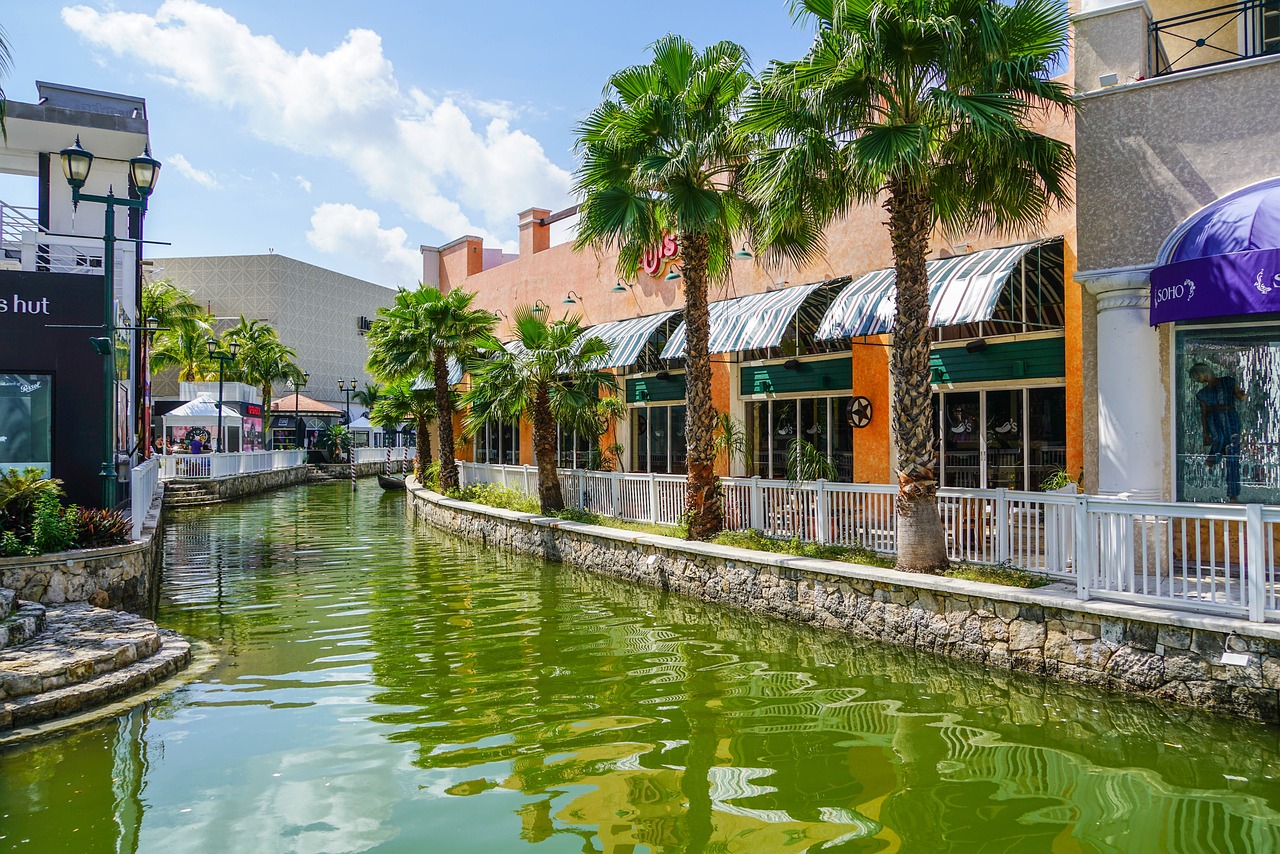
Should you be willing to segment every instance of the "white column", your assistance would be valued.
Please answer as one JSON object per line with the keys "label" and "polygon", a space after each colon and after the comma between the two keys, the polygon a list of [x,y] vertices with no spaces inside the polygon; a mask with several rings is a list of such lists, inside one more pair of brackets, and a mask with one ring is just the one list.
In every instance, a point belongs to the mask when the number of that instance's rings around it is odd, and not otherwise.
{"label": "white column", "polygon": [[1158,500],[1164,497],[1164,471],[1169,449],[1164,427],[1168,404],[1161,367],[1160,338],[1157,329],[1149,325],[1149,269],[1129,269],[1080,274],[1076,276],[1097,299],[1098,455],[1099,492],[1105,495],[1123,495],[1137,499]]}

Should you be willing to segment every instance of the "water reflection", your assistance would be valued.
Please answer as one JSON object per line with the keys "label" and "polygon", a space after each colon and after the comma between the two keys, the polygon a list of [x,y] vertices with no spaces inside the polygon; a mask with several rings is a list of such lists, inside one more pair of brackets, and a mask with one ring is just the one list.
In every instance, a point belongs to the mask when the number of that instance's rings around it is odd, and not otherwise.
{"label": "water reflection", "polygon": [[476,548],[425,529],[406,530],[399,500],[322,485],[184,517],[171,527],[163,622],[221,644],[228,657],[211,675],[145,710],[73,737],[0,753],[0,851],[510,851],[532,845],[543,851],[1280,851],[1280,730],[980,668],[908,650],[876,646]]}

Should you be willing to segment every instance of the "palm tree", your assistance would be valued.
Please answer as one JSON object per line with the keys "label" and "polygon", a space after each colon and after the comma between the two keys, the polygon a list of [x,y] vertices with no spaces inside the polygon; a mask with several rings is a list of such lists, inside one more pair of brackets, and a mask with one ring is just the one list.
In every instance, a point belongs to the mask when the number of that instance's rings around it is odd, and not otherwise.
{"label": "palm tree", "polygon": [[142,315],[161,329],[171,331],[179,329],[203,326],[208,327],[210,319],[206,310],[195,301],[191,292],[184,290],[168,280],[160,280],[144,284],[142,296]]}
{"label": "palm tree", "polygon": [[192,382],[205,380],[217,374],[217,362],[211,358],[207,343],[214,338],[212,331],[213,317],[206,316],[199,319],[198,323],[176,325],[157,335],[150,357],[151,368],[157,373],[177,368],[180,381]]}
{"label": "palm tree", "polygon": [[381,383],[375,382],[365,384],[364,388],[353,393],[352,399],[371,413],[384,388]]}
{"label": "palm tree", "polygon": [[[238,324],[227,331],[222,338],[227,342],[234,341],[239,343],[237,362],[238,371],[245,382],[254,385],[260,389],[263,402],[263,424],[270,425],[273,388],[277,382],[291,381],[296,383],[305,381],[302,369],[297,365],[297,352],[280,342],[277,331],[269,323],[255,319],[249,321],[242,315]],[[268,429],[268,450],[270,447],[270,433]]]}
{"label": "palm tree", "polygon": [[898,568],[931,571],[948,565],[936,498],[936,441],[931,429],[927,275],[925,265],[931,233],[939,226],[952,235],[978,230],[1022,234],[1043,222],[1050,209],[1070,202],[1071,146],[1032,131],[1028,125],[1039,111],[1071,109],[1070,91],[1048,75],[1068,46],[1067,7],[1052,0],[797,0],[792,6],[798,20],[816,23],[815,41],[801,61],[772,63],[746,101],[740,130],[758,152],[744,181],[760,211],[755,243],[768,260],[813,261],[824,252],[823,227],[855,205],[878,203],[886,209],[895,262],[897,296],[891,365],[895,389],[893,420],[898,453]]}
{"label": "palm tree", "polygon": [[[12,55],[7,34],[0,26],[0,79],[7,77],[12,70]],[[2,87],[0,87],[0,135],[7,144],[7,128],[5,122],[7,114],[6,103],[6,96]]]}
{"label": "palm tree", "polygon": [[487,421],[511,421],[523,418],[532,423],[541,512],[548,514],[565,509],[557,472],[556,434],[557,422],[571,427],[581,425],[584,412],[595,413],[600,392],[616,390],[616,378],[612,373],[592,367],[605,359],[610,346],[599,337],[589,336],[579,317],[569,317],[556,321],[545,320],[525,305],[512,311],[516,346],[509,350],[491,336],[479,343],[487,358],[475,359],[470,367],[473,382],[461,401],[466,408],[465,429],[471,435]]}
{"label": "palm tree", "polygon": [[427,470],[432,463],[430,446],[427,440],[430,423],[435,419],[437,414],[435,392],[433,388],[415,388],[412,380],[402,379],[385,385],[370,411],[370,420],[384,428],[394,425],[398,425],[407,419],[413,420],[418,438],[415,462],[415,475],[421,483],[425,480]]}
{"label": "palm tree", "polygon": [[[476,294],[460,290],[442,293],[436,288],[420,285],[416,291],[400,290],[391,308],[381,308],[367,336],[370,350],[369,370],[381,378],[390,380],[423,377],[430,378],[435,388],[437,415],[437,431],[441,489],[452,490],[459,486],[452,416],[454,409],[448,381],[449,358],[464,361],[476,354],[476,341],[490,336],[498,320],[491,312],[470,308]],[[419,445],[426,441],[426,435],[419,435]]]}
{"label": "palm tree", "polygon": [[652,61],[616,72],[609,80],[604,101],[579,125],[577,146],[582,159],[575,186],[581,200],[576,247],[617,251],[617,274],[633,277],[645,250],[660,243],[665,233],[677,233],[685,293],[688,497],[689,537],[709,540],[723,527],[723,511],[716,487],[714,433],[716,414],[711,394],[708,285],[726,280],[734,241],[747,226],[749,211],[739,190],[738,173],[747,153],[742,138],[731,133],[740,97],[752,83],[748,57],[742,46],[722,41],[699,52],[682,37],[667,35],[652,45]]}

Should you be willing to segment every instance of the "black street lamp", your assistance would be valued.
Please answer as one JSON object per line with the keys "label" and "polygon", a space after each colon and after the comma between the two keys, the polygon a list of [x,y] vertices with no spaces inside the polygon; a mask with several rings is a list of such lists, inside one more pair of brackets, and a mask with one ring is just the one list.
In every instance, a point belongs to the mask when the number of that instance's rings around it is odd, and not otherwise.
{"label": "black street lamp", "polygon": [[345,393],[345,423],[352,422],[350,409],[351,395],[357,388],[357,380],[351,379],[349,386],[345,380],[339,379],[339,389]]}
{"label": "black street lamp", "polygon": [[117,198],[110,186],[106,197],[81,192],[89,176],[94,156],[82,147],[77,134],[75,143],[60,152],[64,175],[72,191],[73,211],[82,200],[105,204],[103,273],[104,277],[104,314],[103,337],[91,339],[94,350],[104,357],[103,381],[104,409],[103,463],[100,472],[102,491],[102,506],[106,509],[114,508],[116,495],[115,448],[114,432],[116,399],[114,387],[115,354],[114,287],[115,206],[137,209],[145,217],[148,199],[154,189],[161,166],[160,162],[151,157],[148,146],[141,155],[129,160],[130,182],[139,194],[139,199]]}
{"label": "black street lamp", "polygon": [[226,363],[234,361],[240,346],[238,341],[233,340],[228,344],[229,355],[219,350],[219,342],[215,339],[210,339],[206,342],[209,356],[219,362],[219,377],[217,434],[216,453],[224,453],[223,440],[223,392],[224,370]]}

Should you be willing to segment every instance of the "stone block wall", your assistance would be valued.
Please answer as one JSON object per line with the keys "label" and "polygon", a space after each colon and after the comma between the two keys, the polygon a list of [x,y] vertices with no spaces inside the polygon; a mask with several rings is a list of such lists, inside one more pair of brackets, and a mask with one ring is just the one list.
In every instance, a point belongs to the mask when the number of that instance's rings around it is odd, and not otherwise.
{"label": "stone block wall", "polygon": [[139,540],[125,545],[54,553],[32,557],[25,556],[0,558],[0,587],[14,590],[20,600],[49,605],[84,602],[103,608],[121,609],[144,615],[153,615],[157,603],[163,564],[163,515],[160,511],[163,494],[162,486],[156,492]]}
{"label": "stone block wall", "polygon": [[[1029,590],[696,543],[514,512],[453,500],[417,487],[411,480],[406,512],[430,525],[483,544],[572,565],[707,600],[878,640],[976,661],[993,667],[1014,670],[1280,723],[1280,626],[1107,602],[1075,600],[1074,591],[1047,589]],[[1248,665],[1223,666],[1220,655],[1227,649],[1248,653]]]}

